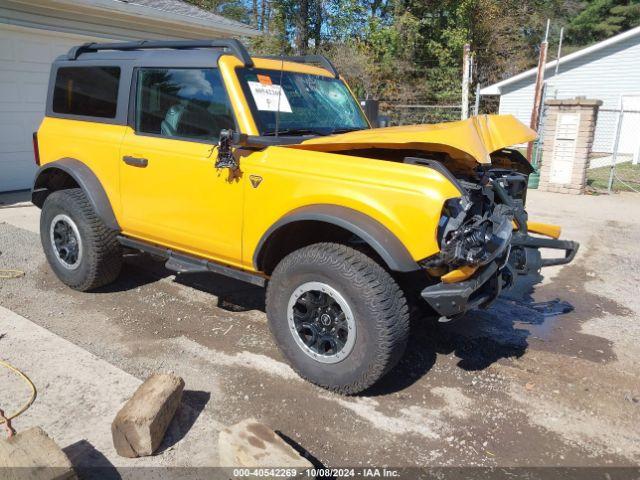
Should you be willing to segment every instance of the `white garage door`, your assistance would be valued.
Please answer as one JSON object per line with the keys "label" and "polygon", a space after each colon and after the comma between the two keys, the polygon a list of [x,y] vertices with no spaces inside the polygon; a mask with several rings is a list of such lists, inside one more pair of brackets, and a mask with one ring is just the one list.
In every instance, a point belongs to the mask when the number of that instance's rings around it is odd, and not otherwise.
{"label": "white garage door", "polygon": [[0,192],[31,188],[36,166],[33,159],[32,134],[38,127],[43,117],[51,62],[55,57],[68,51],[70,47],[89,41],[100,41],[101,39],[31,28],[19,27],[0,23]]}

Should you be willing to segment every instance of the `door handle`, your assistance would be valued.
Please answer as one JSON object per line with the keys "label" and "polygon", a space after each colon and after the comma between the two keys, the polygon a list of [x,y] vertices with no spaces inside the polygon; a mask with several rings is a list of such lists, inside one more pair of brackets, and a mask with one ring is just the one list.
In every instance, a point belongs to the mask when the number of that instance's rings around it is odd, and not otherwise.
{"label": "door handle", "polygon": [[123,156],[122,160],[128,165],[143,168],[147,167],[148,163],[148,161],[146,158],[142,158],[129,156]]}

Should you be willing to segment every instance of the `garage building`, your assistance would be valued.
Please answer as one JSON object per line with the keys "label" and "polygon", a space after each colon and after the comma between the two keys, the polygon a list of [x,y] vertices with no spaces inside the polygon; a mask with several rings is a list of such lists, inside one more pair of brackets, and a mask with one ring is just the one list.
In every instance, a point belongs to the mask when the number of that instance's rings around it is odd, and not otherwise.
{"label": "garage building", "polygon": [[226,37],[249,37],[257,35],[258,31],[247,25],[227,19],[177,0],[44,0],[36,1],[2,0],[0,4],[0,192],[30,189],[36,168],[33,158],[32,143],[32,132],[36,131],[43,116],[51,62],[57,56],[65,53],[73,46],[92,41],[97,42],[144,39],[206,39]]}

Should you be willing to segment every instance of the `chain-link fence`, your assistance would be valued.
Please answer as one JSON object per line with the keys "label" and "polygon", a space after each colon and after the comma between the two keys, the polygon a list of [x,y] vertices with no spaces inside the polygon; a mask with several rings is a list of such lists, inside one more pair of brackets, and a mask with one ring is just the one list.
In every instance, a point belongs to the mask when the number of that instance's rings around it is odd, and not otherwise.
{"label": "chain-link fence", "polygon": [[[381,126],[392,126],[437,123],[455,121],[462,119],[462,104],[454,102],[447,104],[435,104],[428,101],[421,101],[417,98],[411,101],[387,100],[379,100],[378,115]],[[468,115],[489,114],[498,113],[499,101],[496,97],[479,96],[480,86],[470,92],[469,98]]]}
{"label": "chain-link fence", "polygon": [[456,121],[461,119],[461,105],[440,105],[418,104],[402,104],[397,102],[380,100],[379,113],[379,118],[381,126],[390,126],[437,123],[451,121]]}
{"label": "chain-link fence", "polygon": [[598,114],[594,141],[587,176],[587,183],[592,189],[600,191],[631,191],[640,192],[640,95],[627,95],[622,97],[618,107],[614,108],[601,107]]}

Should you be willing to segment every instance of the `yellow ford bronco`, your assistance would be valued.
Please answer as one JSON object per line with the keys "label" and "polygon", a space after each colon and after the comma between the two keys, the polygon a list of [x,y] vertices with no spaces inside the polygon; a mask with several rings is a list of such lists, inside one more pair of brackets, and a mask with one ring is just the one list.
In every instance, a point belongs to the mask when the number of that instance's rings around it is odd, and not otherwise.
{"label": "yellow ford bronco", "polygon": [[[559,227],[529,222],[524,209],[530,165],[518,151],[507,147],[534,139],[535,133],[510,116],[479,116],[462,122],[372,129],[350,89],[326,57],[252,57],[238,40],[152,41],[80,45],[53,62],[45,117],[34,138],[35,160],[40,166],[33,188],[32,202],[41,208],[41,241],[49,264],[61,281],[75,290],[89,291],[114,281],[120,273],[124,249],[133,249],[165,258],[167,268],[182,273],[210,271],[266,287],[266,309],[271,331],[284,355],[301,376],[322,387],[350,395],[370,387],[398,362],[409,336],[409,302],[416,298],[441,319],[455,319],[470,309],[487,307],[503,290],[513,285],[519,275],[573,260],[578,244],[559,240]],[[540,247],[562,250],[557,258],[541,259]]]}

